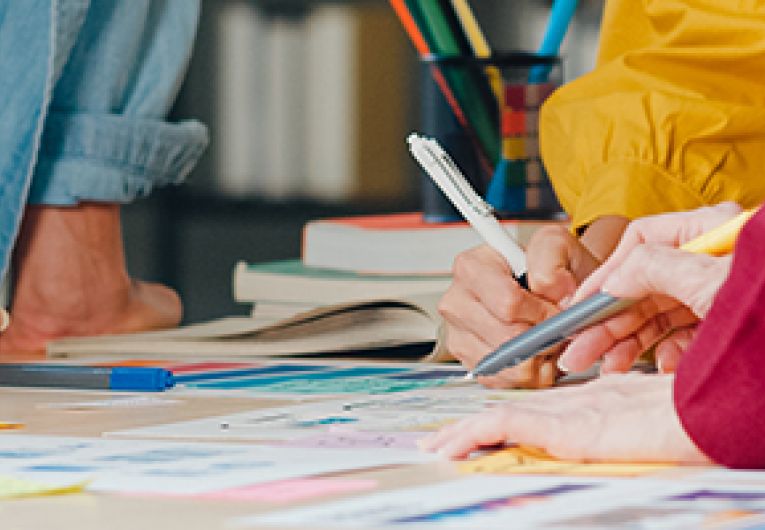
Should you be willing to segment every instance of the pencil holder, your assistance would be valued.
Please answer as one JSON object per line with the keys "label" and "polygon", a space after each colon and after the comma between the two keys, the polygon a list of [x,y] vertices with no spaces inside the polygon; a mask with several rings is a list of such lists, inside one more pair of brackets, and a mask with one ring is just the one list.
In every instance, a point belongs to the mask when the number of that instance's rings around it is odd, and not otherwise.
{"label": "pencil holder", "polygon": [[[467,81],[480,88],[470,95],[462,106],[458,101],[450,107],[455,116],[462,111],[462,120],[455,118],[463,130],[463,149],[466,144],[474,153],[475,163],[463,167],[457,163],[476,188],[503,218],[550,219],[560,215],[561,209],[541,160],[539,145],[539,110],[544,102],[560,84],[563,75],[560,58],[524,52],[496,53],[486,58],[459,56],[431,56],[423,59],[432,69],[456,87],[457,94]],[[493,137],[486,132],[487,120],[475,119],[476,111],[482,106],[492,112]],[[438,132],[432,134],[438,139]]]}

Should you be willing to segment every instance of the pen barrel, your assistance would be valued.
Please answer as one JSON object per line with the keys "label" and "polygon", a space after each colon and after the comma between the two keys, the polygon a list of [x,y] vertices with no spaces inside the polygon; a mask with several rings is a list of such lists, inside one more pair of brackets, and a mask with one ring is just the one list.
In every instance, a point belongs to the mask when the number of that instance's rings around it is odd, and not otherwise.
{"label": "pen barrel", "polygon": [[501,345],[496,351],[488,356],[479,363],[472,373],[481,376],[496,374],[503,369],[515,366],[542,352],[563,342],[573,334],[601,321],[621,311],[635,303],[633,299],[621,299],[601,292],[577,304]]}
{"label": "pen barrel", "polygon": [[89,389],[109,389],[111,368],[89,367],[85,369],[79,366],[49,365],[1,364],[0,369],[0,386],[39,387]]}

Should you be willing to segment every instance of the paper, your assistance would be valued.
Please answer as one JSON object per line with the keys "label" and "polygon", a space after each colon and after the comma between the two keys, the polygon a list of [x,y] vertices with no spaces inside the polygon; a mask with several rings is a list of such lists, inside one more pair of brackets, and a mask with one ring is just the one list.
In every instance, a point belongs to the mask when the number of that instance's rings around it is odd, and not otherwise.
{"label": "paper", "polygon": [[647,483],[643,491],[629,497],[619,498],[615,496],[587,508],[579,507],[552,517],[541,528],[552,530],[626,530],[637,528],[659,528],[663,530],[678,530],[712,528],[755,528],[741,523],[752,520],[760,520],[765,512],[765,489],[755,489],[724,487],[708,484],[704,487],[696,487],[683,481],[668,483]]}
{"label": "paper", "polygon": [[38,404],[38,408],[79,411],[106,409],[120,409],[147,408],[163,406],[170,406],[182,403],[182,401],[178,400],[158,398],[151,396],[129,396],[110,399],[87,401],[63,402],[58,401],[51,403]]}
{"label": "paper", "polygon": [[301,478],[281,481],[224,490],[217,492],[200,495],[198,499],[259,502],[278,504],[285,504],[330,496],[371,490],[377,487],[377,480],[368,479],[315,478]]}
{"label": "paper", "polygon": [[324,433],[299,438],[285,442],[279,446],[292,447],[346,449],[357,449],[388,448],[418,450],[417,441],[424,436],[420,432],[368,432],[337,428]]}
{"label": "paper", "polygon": [[645,475],[660,472],[676,466],[665,464],[602,463],[584,463],[560,460],[552,457],[543,451],[528,447],[512,447],[459,464],[460,471],[468,473],[515,474],[534,474],[557,475],[629,477]]}
{"label": "paper", "polygon": [[352,366],[276,364],[260,367],[187,374],[182,374],[176,377],[176,383],[191,388],[199,389],[236,391],[246,390],[261,393],[329,395],[362,393],[369,394],[381,394],[414,390],[441,386],[452,380],[457,380],[464,375],[464,371],[458,368],[429,369],[425,370],[400,367],[378,366]]}
{"label": "paper", "polygon": [[724,487],[654,479],[595,479],[584,477],[510,477],[484,476],[401,490],[383,492],[307,507],[235,519],[231,521],[231,527],[248,528],[269,525],[330,528],[396,528],[530,530],[622,530],[645,529],[680,530],[708,528],[725,528],[761,517],[765,514],[765,488]]}
{"label": "paper", "polygon": [[48,484],[1,475],[0,476],[0,499],[7,499],[22,498],[40,496],[51,496],[83,492],[86,482],[65,483],[56,485]]}
{"label": "paper", "polygon": [[181,422],[144,427],[109,433],[106,436],[119,437],[228,440],[289,440],[325,432],[334,427],[342,426],[358,431],[389,432],[428,432],[471,413],[481,411],[493,401],[485,398],[493,394],[484,390],[474,390],[466,388],[431,394],[427,392],[361,397],[345,400],[334,400],[250,411]]}
{"label": "paper", "polygon": [[582,478],[574,480],[554,479],[547,477],[499,477],[487,476],[444,482],[438,484],[378,493],[309,507],[232,520],[232,526],[244,528],[266,525],[330,528],[393,528],[413,526],[431,528],[523,528],[524,512],[557,499],[570,497],[570,502],[579,503],[591,489],[603,491],[607,488],[618,486],[619,483]]}
{"label": "paper", "polygon": [[386,450],[346,450],[269,447],[235,444],[184,443],[134,440],[128,441],[46,436],[0,436],[0,474],[41,483],[73,483],[89,481],[87,490],[126,493],[153,493],[169,495],[188,495],[212,492],[273,481],[380,466],[433,461],[432,457],[410,451]]}

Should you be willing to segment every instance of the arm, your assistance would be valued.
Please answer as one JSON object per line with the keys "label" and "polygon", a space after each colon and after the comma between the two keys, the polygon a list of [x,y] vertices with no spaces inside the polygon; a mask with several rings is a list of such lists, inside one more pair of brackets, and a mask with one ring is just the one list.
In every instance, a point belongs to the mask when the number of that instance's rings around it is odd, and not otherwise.
{"label": "arm", "polygon": [[718,294],[706,319],[699,328],[696,340],[684,356],[678,368],[674,388],[674,400],[679,418],[688,435],[703,452],[718,463],[735,468],[765,468],[765,356],[763,348],[765,339],[765,210],[761,210],[743,230],[736,249],[731,275]]}
{"label": "arm", "polygon": [[669,211],[685,210],[729,200],[751,207],[763,202],[765,184],[759,169],[765,166],[765,130],[760,125],[765,119],[765,5],[749,2],[744,5],[726,0],[655,2],[611,1],[606,5],[597,69],[557,91],[543,108],[540,122],[542,155],[563,207],[571,214],[576,230],[607,214],[633,218]]}

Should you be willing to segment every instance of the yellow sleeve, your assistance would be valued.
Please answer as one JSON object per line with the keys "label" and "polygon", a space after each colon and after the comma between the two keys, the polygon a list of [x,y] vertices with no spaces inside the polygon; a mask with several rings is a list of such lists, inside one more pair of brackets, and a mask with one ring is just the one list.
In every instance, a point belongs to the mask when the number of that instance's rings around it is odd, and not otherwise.
{"label": "yellow sleeve", "polygon": [[540,120],[540,144],[545,164],[562,205],[572,218],[574,228],[579,228],[604,215],[621,215],[630,218],[733,200],[749,208],[762,203],[765,196],[765,2],[754,0],[609,0],[605,8],[598,64],[594,71],[559,89],[543,107]]}

